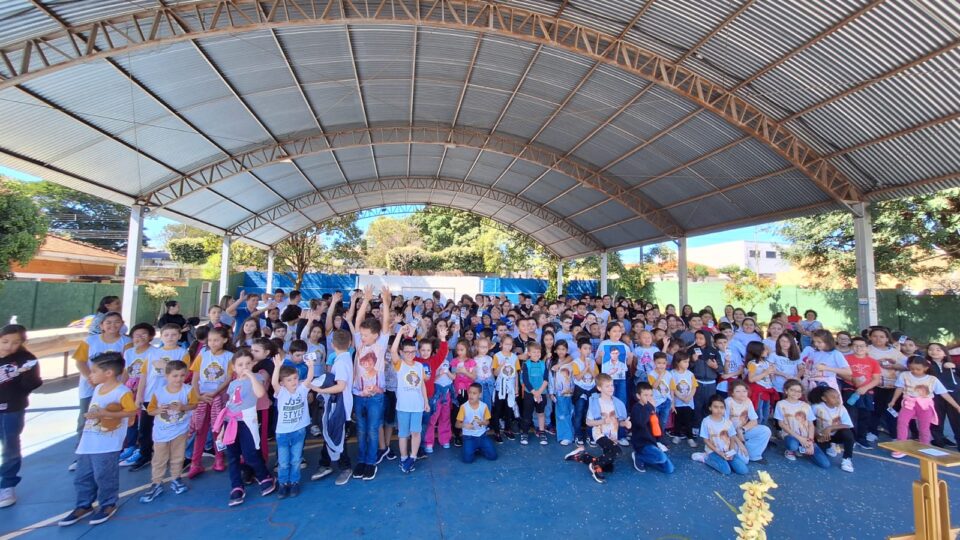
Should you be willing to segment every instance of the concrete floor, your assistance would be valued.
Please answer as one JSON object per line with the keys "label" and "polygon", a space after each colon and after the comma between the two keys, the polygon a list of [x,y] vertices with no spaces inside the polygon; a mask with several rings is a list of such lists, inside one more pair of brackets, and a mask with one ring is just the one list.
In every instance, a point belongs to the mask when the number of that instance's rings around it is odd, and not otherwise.
{"label": "concrete floor", "polygon": [[[739,506],[743,478],[724,477],[690,460],[691,448],[671,447],[670,454],[678,469],[671,477],[652,470],[642,474],[633,470],[625,454],[606,485],[594,483],[585,466],[561,460],[569,448],[557,445],[521,447],[517,441],[498,446],[500,461],[461,465],[456,449],[438,451],[409,475],[401,474],[395,461],[385,461],[374,481],[351,480],[346,486],[335,486],[332,478],[305,483],[299,499],[261,498],[255,489],[249,490],[246,504],[236,508],[227,508],[228,484],[226,473],[209,472],[189,483],[191,491],[178,496],[169,491],[148,506],[136,499],[149,482],[149,471],[121,471],[122,508],[112,520],[95,528],[82,522],[68,528],[58,528],[55,521],[75,503],[72,476],[66,469],[72,458],[76,411],[76,378],[48,383],[33,395],[24,436],[25,458],[17,505],[0,511],[0,538],[225,538],[230,537],[280,539],[308,533],[331,538],[558,538],[575,533],[579,538],[732,538],[737,520],[719,496]],[[912,530],[911,482],[919,476],[913,460],[893,461],[883,451],[857,451],[854,474],[843,473],[838,467],[823,471],[802,460],[792,463],[783,459],[781,448],[769,448],[766,454],[769,462],[764,467],[780,485],[771,506],[776,517],[767,534],[775,539],[879,538]],[[954,516],[960,516],[960,475],[946,472]],[[309,439],[306,455],[313,470],[319,450],[317,439]]]}

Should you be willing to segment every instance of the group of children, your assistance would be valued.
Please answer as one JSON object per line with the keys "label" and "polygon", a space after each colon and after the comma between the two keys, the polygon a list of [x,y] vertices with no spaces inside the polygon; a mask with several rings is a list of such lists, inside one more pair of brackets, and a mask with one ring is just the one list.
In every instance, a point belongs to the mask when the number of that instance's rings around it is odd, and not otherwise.
{"label": "group of children", "polygon": [[[778,438],[788,461],[803,457],[826,469],[839,452],[841,469],[851,473],[854,444],[870,447],[880,429],[903,440],[916,428],[921,442],[949,445],[938,418],[960,419],[956,370],[943,345],[930,343],[922,356],[903,338],[895,341],[886,328],[874,327],[858,338],[800,326],[777,313],[761,335],[754,318],[732,307],[718,320],[710,310],[675,309],[608,297],[547,301],[522,296],[516,306],[504,298],[480,295],[454,303],[441,297],[404,299],[384,287],[377,299],[369,286],[344,302],[340,293],[312,302],[308,311],[291,302],[282,309],[276,296],[260,309],[260,297],[250,294],[210,308],[208,323],[189,330],[173,321],[163,325],[137,324],[125,336],[120,315],[111,311],[97,318],[98,327],[73,354],[81,375],[76,472],[77,505],[59,524],[67,526],[91,515],[91,524],[106,521],[116,512],[120,465],[136,470],[150,463],[152,484],[138,500],[148,504],[164,492],[164,478],[175,495],[188,489],[181,476],[192,479],[204,473],[203,455],[213,453],[213,471],[228,471],[230,507],[244,502],[247,485],[257,483],[261,495],[298,496],[306,439],[321,437],[322,449],[313,481],[334,474],[338,486],[353,478],[373,481],[383,461],[397,459],[402,473],[414,472],[419,460],[441,448],[458,446],[464,463],[497,459],[497,445],[511,440],[575,446],[564,459],[586,464],[591,476],[601,484],[626,446],[635,470],[675,471],[669,448],[686,439],[696,460],[723,474],[746,474],[750,462],[763,461],[766,448]],[[0,356],[10,379],[17,380],[23,400],[7,398],[8,408],[0,417],[26,406],[26,394],[39,384],[23,345],[25,332],[5,329],[0,335]],[[355,466],[346,453],[346,439],[354,432],[358,444]],[[268,440],[276,443],[276,471],[269,469]],[[3,489],[17,482],[4,461]],[[195,338],[188,348],[182,347],[184,334]],[[398,455],[390,446],[396,430]],[[798,339],[811,340],[801,351]]]}

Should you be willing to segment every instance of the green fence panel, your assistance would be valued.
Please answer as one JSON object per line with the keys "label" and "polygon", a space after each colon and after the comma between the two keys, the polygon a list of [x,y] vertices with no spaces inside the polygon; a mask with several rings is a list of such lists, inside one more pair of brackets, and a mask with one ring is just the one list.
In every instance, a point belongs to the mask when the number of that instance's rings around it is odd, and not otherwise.
{"label": "green fence panel", "polygon": [[0,326],[7,324],[11,317],[15,315],[18,323],[32,329],[34,322],[35,304],[39,282],[15,281],[0,282]]}

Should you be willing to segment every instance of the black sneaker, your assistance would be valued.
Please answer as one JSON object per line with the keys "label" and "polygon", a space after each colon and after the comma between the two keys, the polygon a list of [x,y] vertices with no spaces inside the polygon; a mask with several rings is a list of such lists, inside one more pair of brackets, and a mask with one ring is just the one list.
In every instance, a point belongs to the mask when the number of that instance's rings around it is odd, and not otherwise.
{"label": "black sneaker", "polygon": [[590,465],[590,468],[593,479],[597,482],[602,484],[606,482],[606,480],[601,466],[595,463]]}
{"label": "black sneaker", "polygon": [[245,498],[245,492],[243,488],[234,488],[231,492],[229,497],[228,504],[229,507],[237,506],[243,503]]}
{"label": "black sneaker", "polygon": [[269,478],[258,483],[261,491],[261,496],[265,497],[273,493],[277,488],[277,482],[275,478]]}
{"label": "black sneaker", "polygon": [[389,460],[395,460],[398,458],[397,454],[396,454],[392,452],[392,448],[388,446],[387,449],[386,459]]}
{"label": "black sneaker", "polygon": [[872,449],[875,447],[868,440],[864,439],[855,442],[855,445],[860,447],[864,449]]}
{"label": "black sneaker", "polygon": [[497,443],[501,444],[505,441],[504,440],[501,434],[499,432],[494,434],[494,439]]}
{"label": "black sneaker", "polygon": [[376,463],[377,465],[381,463],[387,456],[390,452],[389,448],[385,448],[378,451],[377,456]]}
{"label": "black sneaker", "polygon": [[280,486],[277,490],[277,498],[280,499],[286,499],[289,493],[289,484],[285,484]]}
{"label": "black sneaker", "polygon": [[455,447],[462,447],[463,445],[462,437],[458,436],[455,436],[453,442]]}
{"label": "black sneaker", "polygon": [[520,444],[523,445],[527,445],[528,443],[528,436],[525,434],[521,434],[520,437]]}
{"label": "black sneaker", "polygon": [[581,438],[577,437],[574,442],[576,446],[584,446],[584,440]]}
{"label": "black sneaker", "polygon": [[556,430],[554,426],[549,426],[548,424],[545,429],[546,433],[550,434],[551,435],[556,435]]}
{"label": "black sneaker", "polygon": [[376,476],[378,468],[376,465],[367,465],[364,470],[364,473],[362,479],[366,481],[373,480]]}
{"label": "black sneaker", "polygon": [[355,479],[363,479],[365,475],[366,465],[362,463],[358,463],[353,470],[352,477]]}
{"label": "black sneaker", "polygon": [[639,457],[636,452],[631,452],[631,456],[634,468],[639,472],[645,472],[645,465]]}
{"label": "black sneaker", "polygon": [[142,458],[137,460],[134,464],[129,467],[129,472],[135,472],[140,470],[144,468],[151,463],[151,459],[146,459]]}
{"label": "black sneaker", "polygon": [[317,470],[311,477],[311,480],[314,481],[321,479],[333,473],[333,469],[330,467],[326,467],[320,466]]}
{"label": "black sneaker", "polygon": [[288,494],[290,498],[297,497],[300,493],[300,487],[299,483],[288,484]]}
{"label": "black sneaker", "polygon": [[581,447],[578,447],[568,453],[564,456],[564,460],[571,461],[580,461],[580,455],[585,452],[585,448]]}
{"label": "black sneaker", "polygon": [[505,438],[508,440],[512,441],[516,440],[516,436],[515,433],[507,429],[504,433]]}
{"label": "black sneaker", "polygon": [[82,507],[76,507],[73,511],[58,522],[58,526],[64,527],[65,526],[73,525],[87,516],[93,513],[93,509],[89,507],[84,508]]}
{"label": "black sneaker", "polygon": [[98,525],[107,521],[115,514],[118,509],[116,505],[111,505],[107,506],[101,507],[91,516],[89,523],[91,525]]}
{"label": "black sneaker", "polygon": [[548,444],[548,440],[547,436],[545,432],[541,432],[539,433],[538,434],[539,444],[542,445],[546,445]]}

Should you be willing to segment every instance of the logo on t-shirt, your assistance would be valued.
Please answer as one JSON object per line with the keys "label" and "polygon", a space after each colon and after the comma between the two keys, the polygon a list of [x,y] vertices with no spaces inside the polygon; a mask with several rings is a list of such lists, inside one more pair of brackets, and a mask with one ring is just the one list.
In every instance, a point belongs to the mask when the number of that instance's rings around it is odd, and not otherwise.
{"label": "logo on t-shirt", "polygon": [[404,378],[405,383],[410,387],[416,387],[420,385],[421,379],[417,372],[413,370],[409,370],[406,374]]}
{"label": "logo on t-shirt", "polygon": [[515,370],[514,366],[510,364],[505,364],[501,371],[501,373],[506,377],[510,377],[514,376],[515,372]]}
{"label": "logo on t-shirt", "polygon": [[157,417],[161,422],[171,424],[179,423],[182,420],[186,413],[184,411],[171,409],[171,407],[175,407],[180,405],[180,403],[176,401],[172,401],[164,407],[160,407],[160,413]]}
{"label": "logo on t-shirt", "polygon": [[[225,372],[222,366],[217,361],[211,361],[204,370],[203,373],[205,379],[211,381],[215,381],[220,379],[225,376]],[[166,365],[166,361],[163,359],[156,364],[161,364]]]}

